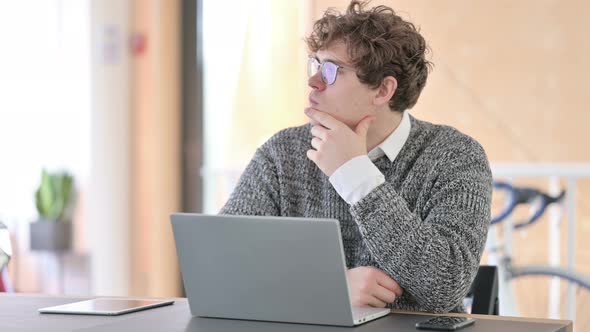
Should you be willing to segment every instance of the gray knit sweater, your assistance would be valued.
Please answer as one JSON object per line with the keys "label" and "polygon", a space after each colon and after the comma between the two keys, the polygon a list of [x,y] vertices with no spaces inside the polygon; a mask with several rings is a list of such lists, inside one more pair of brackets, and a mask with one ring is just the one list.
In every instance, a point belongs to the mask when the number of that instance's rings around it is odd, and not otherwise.
{"label": "gray knit sweater", "polygon": [[306,157],[306,151],[311,148],[310,124],[282,130],[260,147],[245,170],[229,200],[221,210],[222,214],[333,218],[340,221],[347,268],[362,266],[374,266],[384,271],[400,284],[405,293],[389,306],[396,309],[433,312],[461,311],[463,300],[477,271],[486,238],[490,216],[492,177],[487,158],[483,149],[475,140],[448,126],[435,125],[411,117],[411,130],[408,139],[396,159],[392,163],[385,155],[374,162],[387,180],[351,207],[337,193],[321,170]]}

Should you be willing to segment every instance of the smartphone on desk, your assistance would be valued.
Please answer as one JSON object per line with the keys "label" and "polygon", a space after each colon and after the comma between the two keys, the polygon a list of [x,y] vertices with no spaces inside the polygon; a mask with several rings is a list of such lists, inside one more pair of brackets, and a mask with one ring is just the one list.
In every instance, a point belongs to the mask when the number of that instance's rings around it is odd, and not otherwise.
{"label": "smartphone on desk", "polygon": [[475,323],[475,320],[471,318],[461,317],[441,316],[437,316],[421,322],[416,323],[416,328],[423,330],[446,331],[455,331]]}

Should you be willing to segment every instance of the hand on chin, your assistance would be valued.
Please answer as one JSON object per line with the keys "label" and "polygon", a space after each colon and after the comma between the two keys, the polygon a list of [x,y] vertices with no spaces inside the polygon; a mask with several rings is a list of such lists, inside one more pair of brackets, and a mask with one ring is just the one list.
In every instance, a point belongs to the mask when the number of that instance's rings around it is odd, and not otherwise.
{"label": "hand on chin", "polygon": [[[312,126],[318,125],[320,123],[314,119],[313,119],[309,117],[308,116],[309,124]],[[313,107],[312,105],[308,106],[307,108],[315,109],[313,110],[322,111],[318,109]]]}

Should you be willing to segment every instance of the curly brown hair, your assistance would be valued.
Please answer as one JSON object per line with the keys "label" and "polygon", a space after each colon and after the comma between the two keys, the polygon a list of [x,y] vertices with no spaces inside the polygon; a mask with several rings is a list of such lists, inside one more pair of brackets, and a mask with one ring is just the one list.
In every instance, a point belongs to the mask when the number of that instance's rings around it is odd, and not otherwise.
{"label": "curly brown hair", "polygon": [[426,83],[429,71],[432,67],[432,63],[425,59],[429,49],[419,31],[412,23],[404,20],[392,9],[386,6],[378,6],[365,11],[368,1],[355,1],[351,2],[343,15],[331,8],[324,13],[323,17],[314,23],[313,30],[310,36],[306,40],[309,50],[314,53],[321,49],[325,49],[335,42],[344,42],[353,65],[357,70],[356,74],[360,81],[372,88],[378,88],[386,76],[393,76],[398,82],[397,89],[389,103],[390,108],[395,111],[403,111],[412,107],[416,104],[419,96]]}

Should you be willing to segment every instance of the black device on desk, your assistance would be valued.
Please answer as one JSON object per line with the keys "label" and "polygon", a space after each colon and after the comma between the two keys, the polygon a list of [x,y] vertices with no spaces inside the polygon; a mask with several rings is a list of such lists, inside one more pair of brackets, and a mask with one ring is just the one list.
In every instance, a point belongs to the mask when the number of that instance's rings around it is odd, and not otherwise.
{"label": "black device on desk", "polygon": [[444,316],[438,316],[427,320],[416,323],[416,328],[424,330],[447,331],[455,331],[467,326],[474,324],[475,320],[471,318],[460,317]]}

